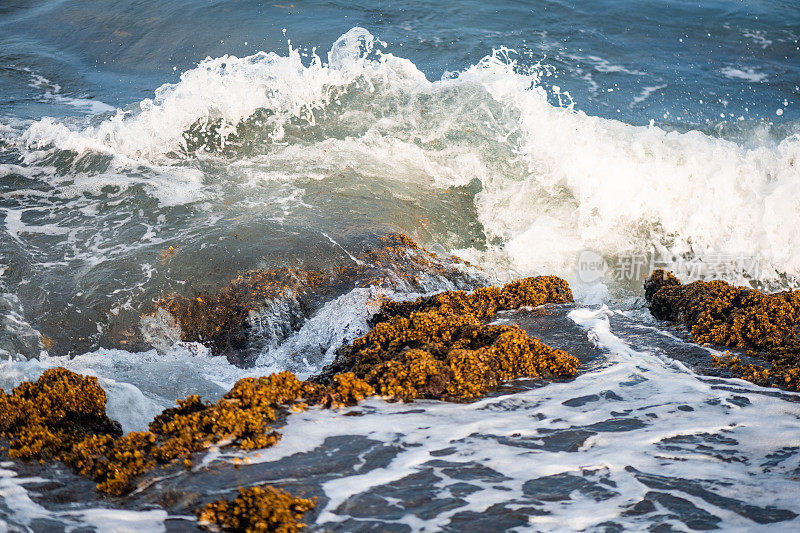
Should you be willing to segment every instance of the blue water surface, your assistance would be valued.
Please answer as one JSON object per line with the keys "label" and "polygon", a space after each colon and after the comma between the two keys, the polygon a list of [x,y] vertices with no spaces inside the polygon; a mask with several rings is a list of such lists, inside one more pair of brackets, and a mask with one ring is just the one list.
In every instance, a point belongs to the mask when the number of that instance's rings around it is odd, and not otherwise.
{"label": "blue water surface", "polygon": [[354,26],[363,26],[386,43],[385,51],[412,60],[431,80],[468,67],[501,45],[518,51],[521,65],[542,61],[556,70],[548,81],[573,94],[577,108],[588,114],[615,118],[635,124],[654,123],[675,128],[726,126],[740,122],[765,121],[779,127],[800,119],[800,3],[787,0],[720,1],[600,0],[586,2],[554,1],[306,1],[265,3],[251,0],[165,2],[161,1],[61,0],[39,1],[7,0],[0,7],[0,115],[27,118],[82,113],[85,109],[43,97],[41,87],[31,86],[33,73],[61,87],[60,95],[100,100],[117,108],[147,98],[158,85],[176,81],[179,74],[207,56],[248,55],[260,50],[284,52],[289,44],[325,52],[336,38]]}

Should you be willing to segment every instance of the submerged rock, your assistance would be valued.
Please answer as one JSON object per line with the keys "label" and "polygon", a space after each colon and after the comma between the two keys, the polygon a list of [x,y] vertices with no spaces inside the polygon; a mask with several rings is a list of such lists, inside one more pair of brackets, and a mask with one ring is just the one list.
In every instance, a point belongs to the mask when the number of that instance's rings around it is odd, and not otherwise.
{"label": "submerged rock", "polygon": [[181,341],[205,343],[217,354],[233,355],[260,352],[266,347],[279,343],[301,327],[304,321],[324,303],[359,287],[378,287],[409,292],[427,292],[436,287],[471,288],[483,281],[479,271],[455,257],[443,257],[422,248],[404,234],[392,234],[378,239],[378,245],[353,258],[353,265],[319,270],[291,268],[249,271],[239,275],[215,293],[203,293],[193,296],[169,295],[156,302],[156,310],[145,318],[145,337],[157,337],[155,329],[170,329],[170,325],[162,324],[165,310],[179,328]]}
{"label": "submerged rock", "polygon": [[771,294],[763,293],[750,288],[737,287],[723,281],[697,281],[684,285],[671,273],[656,269],[645,282],[645,295],[654,318],[683,324],[690,330],[693,341],[746,349],[747,355],[765,361],[767,365],[742,363],[741,358],[728,354],[715,358],[715,365],[728,367],[735,375],[761,385],[781,387],[791,390],[800,390],[800,336],[797,329],[800,324],[800,291],[787,291]]}

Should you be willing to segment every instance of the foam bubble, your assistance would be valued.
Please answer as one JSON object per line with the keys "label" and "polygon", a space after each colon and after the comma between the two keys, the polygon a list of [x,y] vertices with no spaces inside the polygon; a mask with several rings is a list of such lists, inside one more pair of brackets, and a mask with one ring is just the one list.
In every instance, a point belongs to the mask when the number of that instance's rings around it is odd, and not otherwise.
{"label": "foam bubble", "polygon": [[766,74],[759,72],[752,68],[740,69],[733,67],[724,67],[720,72],[725,76],[732,79],[739,79],[754,83],[761,82],[767,78]]}

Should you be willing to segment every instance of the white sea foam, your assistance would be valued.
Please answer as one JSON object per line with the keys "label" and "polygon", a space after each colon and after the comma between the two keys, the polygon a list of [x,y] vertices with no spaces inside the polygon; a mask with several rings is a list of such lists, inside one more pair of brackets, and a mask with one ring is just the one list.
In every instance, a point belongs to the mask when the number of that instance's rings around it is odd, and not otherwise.
{"label": "white sea foam", "polygon": [[22,70],[27,72],[30,76],[29,86],[42,90],[42,101],[50,101],[70,106],[92,114],[115,111],[115,108],[103,102],[94,99],[69,96],[62,93],[62,87],[58,84],[51,81],[27,68],[22,68]]}
{"label": "white sea foam", "polygon": [[492,97],[520,109],[522,135],[519,152],[530,173],[521,179],[500,175],[493,175],[477,198],[479,218],[490,235],[503,240],[502,250],[513,268],[525,272],[540,270],[566,272],[581,249],[593,249],[609,256],[631,250],[665,249],[672,254],[717,252],[754,254],[779,270],[795,273],[800,269],[800,255],[791,251],[793,238],[785,223],[797,215],[797,204],[789,192],[800,183],[800,169],[794,164],[800,154],[800,139],[794,136],[774,147],[746,150],[733,143],[694,132],[681,134],[654,127],[634,127],[615,121],[565,111],[551,106],[534,91],[521,91],[507,84],[498,86]]}
{"label": "white sea foam", "polygon": [[[156,90],[154,98],[141,101],[135,110],[118,110],[116,115],[98,125],[77,131],[50,119],[44,119],[32,125],[22,139],[31,148],[43,148],[51,145],[80,153],[92,151],[141,159],[155,159],[167,153],[187,147],[183,134],[198,122],[224,121],[220,133],[223,142],[239,122],[262,108],[275,112],[275,118],[264,119],[275,126],[274,139],[281,139],[283,123],[292,117],[301,117],[313,124],[316,112],[337,97],[339,88],[347,86],[365,73],[379,67],[365,59],[360,51],[371,52],[374,38],[364,29],[354,28],[335,43],[329,56],[331,63],[326,65],[315,55],[310,65],[303,65],[299,51],[290,47],[288,56],[262,52],[245,58],[230,56],[204,60],[196,68],[183,73],[179,83],[164,85]],[[369,90],[371,85],[367,82],[364,88]]]}
{"label": "white sea foam", "polygon": [[[4,506],[8,511],[7,518],[12,521],[10,525],[0,519],[0,532],[4,527],[11,531],[28,530],[34,521],[48,520],[66,526],[67,531],[77,528],[92,527],[98,532],[131,533],[140,531],[157,532],[165,531],[164,522],[168,514],[162,510],[132,511],[119,509],[101,508],[90,508],[71,511],[50,511],[33,500],[30,493],[36,491],[36,485],[51,481],[47,479],[35,477],[20,478],[13,469],[14,463],[9,462],[0,465],[0,495]],[[37,528],[43,527],[43,522],[38,522]]]}
{"label": "white sea foam", "polygon": [[643,88],[641,93],[637,96],[632,99],[631,106],[641,103],[647,99],[653,94],[667,87],[666,83],[661,85],[649,86]]}
{"label": "white sea foam", "polygon": [[387,295],[386,291],[373,288],[358,288],[326,304],[312,317],[305,322],[300,330],[281,343],[267,347],[259,357],[257,363],[261,372],[265,374],[287,370],[295,372],[301,379],[305,379],[319,371],[325,365],[332,362],[336,349],[369,331],[368,319],[378,310],[382,296]]}
{"label": "white sea foam", "polygon": [[[19,352],[25,352],[36,353],[42,348],[41,335],[24,317],[25,311],[18,296],[5,291],[5,284],[0,279],[0,358],[7,359],[19,358]],[[6,269],[0,266],[0,271]]]}
{"label": "white sea foam", "polygon": [[771,39],[766,38],[764,31],[758,30],[746,30],[742,32],[743,36],[751,39],[754,43],[758,45],[763,49],[767,48],[774,43]]}
{"label": "white sea foam", "polygon": [[752,68],[741,69],[733,67],[725,67],[719,71],[727,77],[733,79],[740,79],[755,83],[760,82],[766,79],[767,75]]}

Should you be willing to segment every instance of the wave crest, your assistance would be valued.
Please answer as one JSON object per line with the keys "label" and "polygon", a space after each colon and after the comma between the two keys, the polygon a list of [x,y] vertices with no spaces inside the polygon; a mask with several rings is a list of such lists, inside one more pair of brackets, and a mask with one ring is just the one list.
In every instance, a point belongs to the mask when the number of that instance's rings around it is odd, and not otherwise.
{"label": "wave crest", "polygon": [[233,157],[266,170],[263,175],[330,175],[331,169],[351,171],[374,183],[412,183],[426,189],[479,184],[472,208],[485,240],[461,252],[506,278],[509,271],[524,275],[545,272],[569,276],[581,251],[590,249],[609,259],[633,252],[676,258],[747,254],[762,262],[757,279],[800,274],[800,258],[791,229],[798,221],[800,206],[793,193],[800,184],[800,135],[790,135],[781,142],[750,147],[695,131],[680,133],[655,126],[638,127],[576,111],[569,95],[544,81],[551,72],[540,64],[524,69],[515,61],[513,51],[501,48],[462,72],[430,82],[411,61],[374,49],[379,43],[366,29],[354,28],[334,42],[325,63],[313,52],[308,56],[290,46],[287,56],[262,52],[243,58],[228,56],[206,60],[182,75],[179,83],[161,86],[154,96],[97,124],[79,130],[46,118],[30,126],[22,136],[29,152],[53,147],[76,152],[97,151],[138,161],[161,161],[208,153]]}

